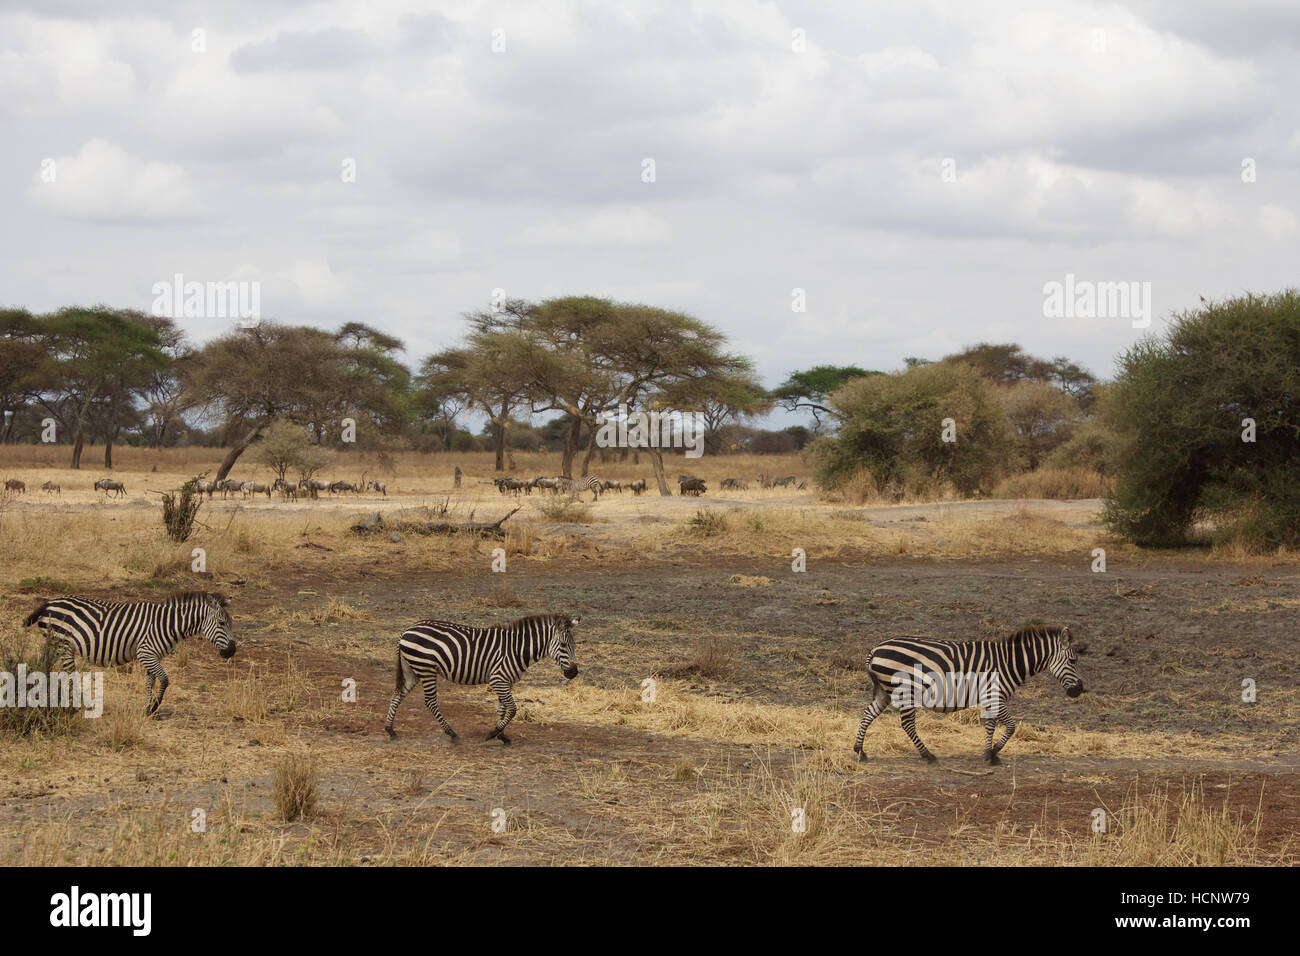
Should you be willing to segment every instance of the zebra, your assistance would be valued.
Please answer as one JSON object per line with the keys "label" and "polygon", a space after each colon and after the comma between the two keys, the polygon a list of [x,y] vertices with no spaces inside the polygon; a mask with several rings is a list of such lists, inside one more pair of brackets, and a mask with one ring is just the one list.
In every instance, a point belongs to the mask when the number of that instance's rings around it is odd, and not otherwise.
{"label": "zebra", "polygon": [[797,480],[796,476],[786,476],[788,477],[777,478],[772,481],[772,488],[781,487],[794,486]]}
{"label": "zebra", "polygon": [[94,490],[103,490],[106,494],[110,491],[114,492],[114,497],[123,496],[127,494],[126,490],[122,482],[107,478],[102,478],[94,483]]}
{"label": "zebra", "polygon": [[578,487],[575,492],[580,494],[582,490],[590,490],[593,494],[593,501],[599,500],[602,489],[602,482],[597,476],[589,475],[579,480]]}
{"label": "zebra", "polygon": [[[1076,668],[1077,659],[1068,627],[1030,626],[1021,628],[1005,639],[956,642],[926,639],[899,639],[882,643],[873,650],[868,667],[874,694],[863,714],[853,750],[861,761],[864,736],[869,726],[885,708],[899,708],[903,729],[924,760],[931,762],[937,760],[916,734],[915,717],[917,705],[944,713],[980,705],[986,736],[984,756],[989,765],[999,763],[998,755],[1015,731],[1016,721],[1009,705],[1017,687],[1044,668],[1060,681],[1068,697],[1077,698],[1085,690]],[[998,722],[1007,728],[995,747],[993,735]]]}
{"label": "zebra", "polygon": [[240,484],[240,489],[245,498],[259,494],[265,494],[268,499],[271,497],[271,487],[264,483],[253,481],[245,481]]}
{"label": "zebra", "polygon": [[568,680],[577,676],[573,631],[581,618],[555,613],[522,617],[507,625],[481,628],[434,620],[421,621],[408,628],[398,640],[395,692],[390,702],[385,728],[391,739],[397,736],[392,726],[398,706],[419,680],[423,685],[426,706],[452,741],[460,739],[438,709],[437,684],[439,676],[453,683],[468,685],[489,684],[498,696],[497,725],[485,736],[488,741],[498,737],[506,746],[511,740],[503,732],[518,711],[510,689],[531,664],[547,655],[555,660]]}
{"label": "zebra", "polygon": [[[146,715],[152,716],[161,704],[170,681],[160,659],[173,650],[180,639],[200,634],[215,646],[223,660],[232,657],[236,651],[228,597],[222,593],[195,591],[176,594],[162,603],[144,602],[110,602],[78,597],[59,598],[43,603],[25,619],[24,626],[37,625],[60,645],[62,672],[72,672],[75,653],[100,666],[123,664],[135,658],[146,668]],[[153,697],[155,681],[160,685],[157,701]]]}

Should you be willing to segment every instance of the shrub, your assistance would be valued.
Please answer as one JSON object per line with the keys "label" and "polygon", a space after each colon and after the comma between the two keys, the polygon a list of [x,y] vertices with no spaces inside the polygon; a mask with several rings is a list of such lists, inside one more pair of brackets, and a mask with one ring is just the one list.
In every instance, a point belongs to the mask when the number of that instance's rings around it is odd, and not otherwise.
{"label": "shrub", "polygon": [[[935,363],[910,368],[901,373],[853,379],[828,399],[843,421],[836,436],[821,438],[811,446],[816,482],[833,491],[865,471],[879,495],[936,495],[949,485],[963,496],[990,490],[1014,453],[1014,435],[994,388],[966,364]],[[952,419],[956,426],[956,442],[944,441],[944,419]]]}
{"label": "shrub", "polygon": [[[1142,545],[1184,544],[1196,521],[1207,520],[1215,524],[1215,536],[1250,551],[1300,546],[1300,307],[1300,292],[1290,290],[1270,296],[1247,295],[1176,316],[1165,336],[1145,339],[1120,357],[1120,374],[1105,403],[1105,416],[1117,434],[1116,487],[1107,500],[1104,519],[1111,530]],[[1253,420],[1254,441],[1247,440],[1247,419]]]}

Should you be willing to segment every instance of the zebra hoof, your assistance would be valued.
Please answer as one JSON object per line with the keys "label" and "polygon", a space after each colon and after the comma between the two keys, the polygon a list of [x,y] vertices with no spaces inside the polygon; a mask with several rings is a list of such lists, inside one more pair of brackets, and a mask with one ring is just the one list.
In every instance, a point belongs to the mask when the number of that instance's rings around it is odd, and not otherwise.
{"label": "zebra hoof", "polygon": [[996,753],[990,753],[986,755],[986,760],[989,765],[996,765],[1000,764],[1000,760]]}
{"label": "zebra hoof", "polygon": [[387,733],[390,740],[397,739],[397,735],[395,731],[390,727],[385,728]]}
{"label": "zebra hoof", "polygon": [[450,739],[453,744],[456,744],[460,742],[460,736],[453,731],[449,730],[445,732]]}
{"label": "zebra hoof", "polygon": [[507,746],[511,744],[511,739],[504,734],[500,733],[496,735],[501,740],[502,744]]}
{"label": "zebra hoof", "polygon": [[932,753],[926,752],[928,753],[922,754],[923,759],[928,763],[937,763],[937,758]]}

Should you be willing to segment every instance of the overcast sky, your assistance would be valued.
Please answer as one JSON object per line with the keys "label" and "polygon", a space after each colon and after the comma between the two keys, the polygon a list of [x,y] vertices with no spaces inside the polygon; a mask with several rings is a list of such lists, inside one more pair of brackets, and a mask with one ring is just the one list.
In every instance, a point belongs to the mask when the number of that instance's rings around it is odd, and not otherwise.
{"label": "overcast sky", "polygon": [[[590,293],[682,310],[721,327],[771,387],[793,370],[827,362],[893,370],[909,355],[936,358],[978,341],[1016,341],[1038,356],[1067,355],[1107,378],[1117,354],[1178,311],[1217,297],[1300,285],[1300,2],[1236,2],[640,2],[435,3],[139,0],[0,2],[0,303],[44,310],[76,303],[150,309],[154,284],[181,272],[188,281],[260,281],[263,316],[330,328],[357,318],[402,337],[411,363],[459,338],[462,312],[487,305],[494,289],[527,299]],[[1123,318],[1045,317],[1044,285],[1070,275],[1087,282],[1150,282],[1154,319],[1146,330]],[[196,342],[234,327],[233,319],[183,319]],[[792,311],[793,289],[805,290],[806,312]]]}

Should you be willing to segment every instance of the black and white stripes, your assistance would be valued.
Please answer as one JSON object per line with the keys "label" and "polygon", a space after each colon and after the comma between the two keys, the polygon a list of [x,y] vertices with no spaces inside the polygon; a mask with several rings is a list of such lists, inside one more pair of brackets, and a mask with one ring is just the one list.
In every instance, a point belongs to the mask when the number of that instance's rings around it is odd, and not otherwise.
{"label": "black and white stripes", "polygon": [[[874,694],[864,712],[853,750],[861,757],[864,736],[872,721],[889,706],[899,710],[904,730],[924,760],[936,760],[916,733],[915,719],[917,707],[945,713],[974,706],[980,707],[986,734],[985,759],[992,764],[998,763],[998,753],[1014,733],[1016,722],[1009,705],[1018,685],[1045,668],[1058,679],[1071,699],[1084,692],[1068,627],[1033,626],[1022,628],[1004,640],[960,642],[919,639],[902,639],[885,642],[873,650],[869,665]],[[995,747],[993,733],[998,722],[1007,728]]]}
{"label": "black and white stripes", "polygon": [[418,681],[423,685],[426,705],[449,737],[458,737],[437,707],[437,684],[439,676],[455,684],[475,685],[488,683],[498,696],[498,720],[485,739],[499,738],[505,745],[511,741],[503,732],[518,710],[511,693],[512,685],[533,662],[548,656],[555,660],[566,678],[572,679],[579,672],[574,660],[574,630],[580,619],[559,613],[524,617],[504,626],[479,628],[442,621],[422,621],[408,628],[399,639],[395,691],[389,706],[385,729],[394,738],[393,724],[397,708]]}
{"label": "black and white stripes", "polygon": [[[200,634],[217,648],[223,658],[230,658],[236,651],[228,598],[216,592],[185,592],[160,603],[142,602],[109,602],[77,597],[61,598],[45,602],[23,621],[25,626],[37,625],[48,633],[50,640],[59,643],[61,669],[72,672],[75,654],[98,666],[118,665],[136,659],[146,668],[146,713],[153,714],[162,702],[169,680],[160,659],[172,651],[181,639]],[[156,700],[152,697],[155,681],[161,686]]]}

